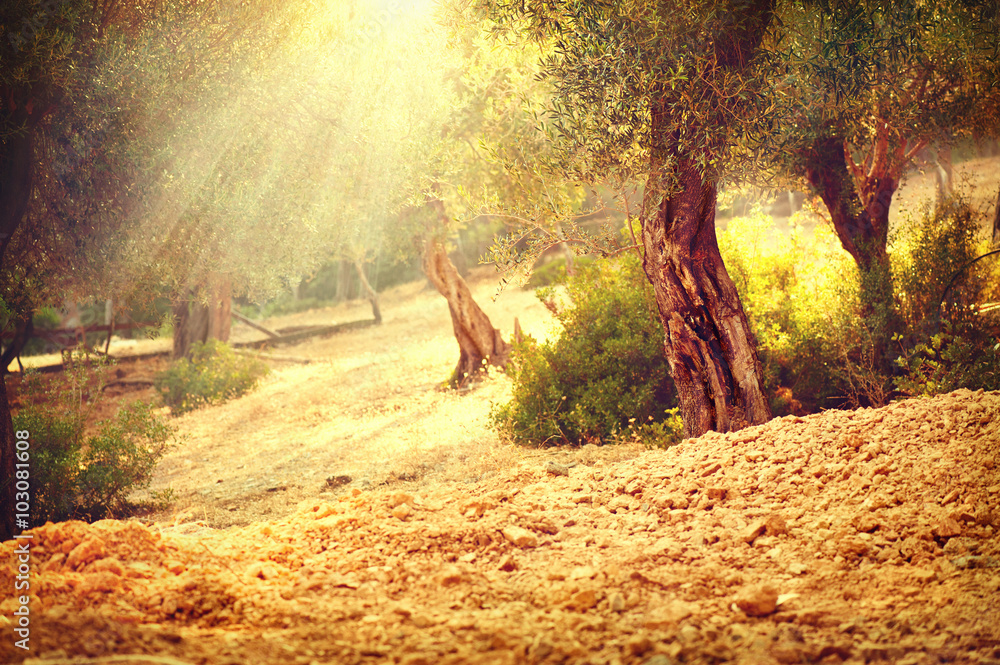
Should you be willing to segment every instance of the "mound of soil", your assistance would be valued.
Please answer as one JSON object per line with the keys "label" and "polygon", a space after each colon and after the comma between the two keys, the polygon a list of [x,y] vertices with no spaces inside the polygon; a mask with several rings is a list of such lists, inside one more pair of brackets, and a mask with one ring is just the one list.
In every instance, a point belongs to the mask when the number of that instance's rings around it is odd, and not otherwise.
{"label": "mound of soil", "polygon": [[[907,400],[882,409],[789,417],[727,435],[712,434],[611,464],[586,446],[564,464],[524,460],[477,483],[439,483],[412,491],[355,488],[330,501],[310,500],[285,520],[219,530],[195,524],[151,528],[134,521],[46,525],[0,547],[2,560],[15,562],[15,547],[27,542],[31,555],[29,652],[15,646],[11,621],[19,602],[4,591],[0,661],[19,663],[120,662],[149,663],[647,663],[797,663],[801,662],[1000,663],[1000,470],[1000,393],[959,391],[932,399]],[[15,589],[15,566],[0,567],[0,589]]]}

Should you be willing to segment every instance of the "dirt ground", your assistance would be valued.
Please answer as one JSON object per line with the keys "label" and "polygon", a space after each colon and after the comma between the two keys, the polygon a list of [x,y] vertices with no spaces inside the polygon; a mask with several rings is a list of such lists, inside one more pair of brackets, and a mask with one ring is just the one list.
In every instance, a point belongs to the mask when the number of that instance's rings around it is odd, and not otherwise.
{"label": "dirt ground", "polygon": [[[505,446],[487,426],[491,405],[509,397],[510,381],[499,374],[463,395],[440,389],[458,357],[445,302],[421,283],[399,286],[383,295],[384,324],[267,351],[273,371],[256,392],[226,404],[172,418],[183,439],[160,463],[151,489],[173,488],[176,500],[167,511],[133,520],[50,525],[30,531],[31,539],[0,544],[0,608],[0,662],[56,665],[90,663],[181,664],[567,663],[671,665],[678,663],[1000,663],[1000,394],[961,391],[931,399],[906,400],[882,409],[785,418],[729,435],[710,434],[664,451],[629,445],[531,451]],[[516,315],[526,332],[542,338],[552,333],[553,320],[532,293],[509,287],[495,303],[496,276],[484,268],[473,279],[477,299],[508,338]],[[122,400],[154,398],[149,382],[165,360],[119,361],[99,417],[109,415]],[[270,327],[351,322],[371,317],[365,302],[267,320]],[[29,649],[16,647],[19,595],[28,595]],[[113,343],[117,356],[168,348],[168,340]],[[17,550],[28,543],[30,589],[16,590]],[[914,176],[898,199],[932,194],[930,176]],[[260,333],[236,325],[234,340],[260,339]],[[959,172],[981,180],[989,175],[974,162]],[[18,380],[13,376],[9,391],[17,408]]]}
{"label": "dirt ground", "polygon": [[[272,361],[275,369],[258,391],[238,400],[173,419],[186,439],[160,465],[153,488],[174,488],[178,500],[170,511],[138,520],[50,525],[30,531],[31,539],[0,544],[0,613],[0,662],[181,664],[500,663],[939,663],[1000,664],[1000,394],[961,391],[932,399],[905,400],[882,409],[785,418],[729,435],[710,434],[664,451],[635,446],[521,451],[505,446],[487,428],[490,403],[507,398],[509,381],[497,375],[466,395],[438,390],[458,354],[442,299],[413,283],[385,294],[385,324],[271,351],[271,355],[311,362]],[[513,288],[491,303],[495,281],[479,276],[475,290],[496,324],[509,333],[515,316],[536,337],[549,333],[552,319],[531,294]],[[357,303],[269,322],[273,327],[366,318],[365,305]],[[20,594],[29,595],[29,650],[15,647],[14,616]],[[14,592],[16,546],[30,548],[30,590]],[[127,378],[148,371],[123,364]]]}

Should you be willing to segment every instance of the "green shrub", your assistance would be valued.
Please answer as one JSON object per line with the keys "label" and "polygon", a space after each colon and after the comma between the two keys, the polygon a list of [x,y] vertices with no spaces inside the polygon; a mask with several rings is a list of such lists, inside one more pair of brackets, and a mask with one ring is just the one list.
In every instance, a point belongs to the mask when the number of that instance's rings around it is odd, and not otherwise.
{"label": "green shrub", "polygon": [[555,341],[540,343],[529,337],[515,345],[511,371],[514,381],[512,401],[494,408],[491,417],[495,426],[515,443],[538,446],[565,443],[605,442],[610,438],[638,435],[661,436],[663,441],[678,441],[681,430],[675,407],[676,399],[663,349],[663,331],[657,315],[651,289],[635,256],[629,256],[582,266],[576,275],[568,279],[562,303],[554,288],[540,289],[538,295],[553,311],[562,328]]}
{"label": "green shrub", "polygon": [[33,526],[41,525],[48,521],[59,522],[73,517],[76,511],[77,479],[80,472],[83,437],[83,427],[75,418],[42,409],[27,407],[13,417],[14,430],[30,432],[31,509],[30,513]]}
{"label": "green shrub", "polygon": [[905,394],[930,396],[950,392],[959,388],[994,390],[1000,390],[1000,339],[992,339],[988,344],[978,344],[953,333],[954,327],[949,321],[943,321],[943,331],[930,336],[926,343],[921,342],[903,350],[903,355],[896,360],[906,374],[895,378],[895,386]]}
{"label": "green shrub", "polygon": [[86,353],[73,353],[71,365],[60,378],[45,385],[38,374],[26,374],[22,387],[22,408],[13,418],[14,429],[29,432],[31,475],[31,523],[35,525],[71,519],[99,519],[105,517],[124,517],[141,508],[162,506],[169,493],[154,495],[152,503],[140,504],[127,499],[131,493],[148,487],[156,464],[167,450],[175,431],[161,419],[149,405],[135,403],[122,407],[114,418],[95,425],[96,434],[88,435],[86,425],[95,403],[102,393],[103,375],[106,363],[92,360]]}
{"label": "green shrub", "polygon": [[[565,256],[549,261],[534,269],[525,285],[524,289],[533,289],[560,284],[564,284],[567,278],[566,263]],[[574,259],[574,268],[578,270],[589,264],[593,263],[594,259],[587,256],[579,256]]]}
{"label": "green shrub", "polygon": [[955,197],[936,206],[923,208],[917,218],[910,220],[894,254],[900,314],[905,324],[893,337],[901,355],[895,360],[903,375],[894,378],[896,389],[910,395],[933,395],[961,388],[1000,390],[1000,310],[983,311],[982,305],[1000,300],[1000,259],[992,257],[976,260],[990,250],[980,215],[962,197]]}
{"label": "green shrub", "polygon": [[154,376],[154,386],[173,414],[180,414],[210,404],[218,404],[246,393],[255,388],[269,370],[263,362],[254,358],[239,356],[226,344],[213,339],[207,342],[195,344],[190,357],[177,360],[170,368]]}
{"label": "green shrub", "polygon": [[96,435],[88,438],[82,454],[82,465],[77,480],[77,499],[79,508],[92,518],[121,515],[130,511],[132,506],[127,497],[134,491],[148,488],[156,465],[166,451],[174,430],[155,413],[151,405],[136,402],[123,407],[113,420],[102,423]]}

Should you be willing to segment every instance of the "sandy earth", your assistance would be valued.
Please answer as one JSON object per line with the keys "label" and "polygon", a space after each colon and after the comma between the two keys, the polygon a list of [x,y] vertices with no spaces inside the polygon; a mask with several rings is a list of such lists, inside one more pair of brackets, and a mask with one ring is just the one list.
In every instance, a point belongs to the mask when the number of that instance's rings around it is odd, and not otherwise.
{"label": "sandy earth", "polygon": [[[32,531],[30,653],[13,647],[9,626],[0,647],[3,662],[318,663],[797,663],[801,662],[1000,663],[1000,470],[1000,394],[961,391],[933,399],[909,400],[880,410],[832,411],[803,418],[790,417],[728,435],[711,435],[616,462],[605,462],[589,446],[572,453],[576,466],[547,468],[538,460],[518,461],[482,481],[352,490],[330,499],[312,498],[281,520],[219,530],[196,524],[143,526],[139,521],[54,524]],[[1,588],[13,588],[12,567],[0,569]],[[6,623],[17,605],[10,597],[0,603]],[[7,542],[0,555],[12,561],[14,542]]]}

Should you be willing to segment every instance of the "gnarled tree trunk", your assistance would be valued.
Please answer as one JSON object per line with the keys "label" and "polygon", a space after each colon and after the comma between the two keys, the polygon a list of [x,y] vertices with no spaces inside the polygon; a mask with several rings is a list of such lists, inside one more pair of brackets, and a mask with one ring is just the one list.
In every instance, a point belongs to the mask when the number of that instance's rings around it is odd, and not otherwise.
{"label": "gnarled tree trunk", "polygon": [[175,359],[189,356],[195,342],[207,342],[210,338],[228,342],[231,328],[231,309],[232,303],[231,282],[228,278],[213,276],[202,289],[189,289],[187,293],[174,300],[173,307],[174,322],[173,345],[173,355]]}
{"label": "gnarled tree trunk", "polygon": [[[15,323],[14,333],[12,338],[0,357],[0,373],[7,375],[10,363],[17,359],[20,367],[20,355],[27,341],[31,339],[34,331],[32,314],[28,313],[26,316],[18,317]],[[23,371],[23,365],[19,368]]]}
{"label": "gnarled tree trunk", "polygon": [[423,267],[426,275],[441,295],[447,300],[455,334],[460,350],[460,358],[450,380],[452,387],[461,387],[483,370],[487,364],[502,368],[509,360],[510,346],[503,339],[499,331],[493,327],[488,317],[474,300],[470,289],[449,258],[444,243],[433,237],[426,242],[423,260]]}
{"label": "gnarled tree trunk", "polygon": [[894,301],[891,268],[887,247],[890,205],[899,185],[903,166],[923,146],[922,142],[915,145],[906,153],[906,142],[898,137],[891,137],[884,125],[873,141],[871,156],[860,165],[855,164],[843,137],[835,135],[817,140],[810,148],[804,161],[806,179],[821,198],[829,211],[835,231],[843,247],[854,259],[860,271],[861,312],[871,337],[873,360],[880,371],[887,372],[891,366],[890,335],[896,324],[897,314]]}
{"label": "gnarled tree trunk", "polygon": [[846,161],[844,139],[838,136],[830,136],[818,140],[812,145],[805,161],[805,176],[812,187],[821,198],[829,211],[835,231],[843,247],[853,258],[863,272],[869,272],[879,267],[888,265],[887,242],[889,211],[892,199],[899,185],[898,179],[887,173],[880,177],[866,178],[865,191],[859,194]]}
{"label": "gnarled tree trunk", "polygon": [[705,182],[692,160],[682,160],[679,165],[680,192],[661,202],[656,212],[645,219],[642,231],[645,274],[653,286],[661,321],[666,334],[665,349],[677,390],[686,438],[699,436],[710,430],[725,432],[765,422],[772,417],[763,388],[762,371],[748,322],[736,289],[726,270],[719,250],[715,228],[716,188],[713,183]]}

